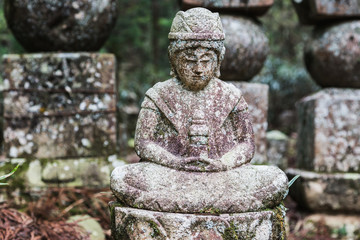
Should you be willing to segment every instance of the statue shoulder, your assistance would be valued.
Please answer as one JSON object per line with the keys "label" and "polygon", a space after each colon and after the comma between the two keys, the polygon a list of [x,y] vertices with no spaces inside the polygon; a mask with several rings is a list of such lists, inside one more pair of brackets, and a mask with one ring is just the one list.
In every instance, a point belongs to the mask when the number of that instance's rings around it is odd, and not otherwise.
{"label": "statue shoulder", "polygon": [[241,90],[232,84],[219,79],[215,79],[216,83],[219,85],[222,90],[222,91],[226,92],[230,95],[232,95],[240,99],[242,97],[242,93]]}
{"label": "statue shoulder", "polygon": [[154,101],[159,98],[162,94],[167,92],[170,89],[176,86],[177,84],[176,79],[172,78],[165,81],[156,83],[156,84],[145,93],[145,95]]}
{"label": "statue shoulder", "polygon": [[234,109],[241,111],[248,109],[248,105],[245,100],[241,91],[241,90],[234,85],[230,83],[228,83],[219,79],[215,79],[219,87],[220,86],[222,92],[226,92],[229,96],[228,96],[230,100],[234,100],[235,106],[234,104]]}

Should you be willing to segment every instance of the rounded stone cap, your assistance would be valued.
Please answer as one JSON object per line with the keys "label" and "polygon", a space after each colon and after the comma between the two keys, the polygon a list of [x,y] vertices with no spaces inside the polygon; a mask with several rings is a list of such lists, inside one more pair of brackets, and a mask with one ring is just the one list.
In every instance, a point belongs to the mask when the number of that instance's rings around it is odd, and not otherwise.
{"label": "rounded stone cap", "polygon": [[225,36],[220,18],[218,13],[214,13],[204,8],[193,8],[186,11],[179,11],[176,15],[173,21],[168,38],[172,40],[224,40]]}
{"label": "rounded stone cap", "polygon": [[306,67],[312,77],[320,86],[325,87],[350,88],[360,88],[360,20],[350,21],[342,22],[330,25],[326,25],[315,28],[312,36],[305,46],[304,58]]}
{"label": "rounded stone cap", "polygon": [[4,12],[8,25],[15,37],[24,48],[30,52],[51,52],[55,51],[76,52],[84,51],[89,52],[96,51],[100,49],[108,38],[115,24],[118,14],[118,0],[73,0],[69,1],[61,0],[56,1],[52,0],[4,0]]}

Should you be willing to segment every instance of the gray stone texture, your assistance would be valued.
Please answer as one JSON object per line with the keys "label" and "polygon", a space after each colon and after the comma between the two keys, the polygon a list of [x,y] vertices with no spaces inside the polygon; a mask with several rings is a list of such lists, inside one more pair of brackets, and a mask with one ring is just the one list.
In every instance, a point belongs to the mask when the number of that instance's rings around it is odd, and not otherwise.
{"label": "gray stone texture", "polygon": [[287,188],[287,179],[284,173],[276,167],[262,166],[255,166],[247,164],[241,167],[226,171],[214,172],[192,172],[180,171],[152,163],[137,163],[116,168],[113,172],[111,178],[111,188],[118,199],[126,206],[163,212],[192,213],[236,213],[258,211],[268,208],[273,208],[279,205],[284,198]]}
{"label": "gray stone texture", "polygon": [[298,15],[299,19],[302,24],[319,24],[331,20],[343,20],[355,18],[360,18],[360,2],[357,0],[300,0],[292,0],[294,6]]}
{"label": "gray stone texture", "polygon": [[260,16],[264,15],[273,4],[275,0],[248,0],[246,1],[238,0],[187,0],[182,0],[181,5],[182,9],[187,9],[195,7],[204,7],[215,11],[224,12],[234,12],[247,14],[251,15]]}
{"label": "gray stone texture", "polygon": [[287,168],[288,164],[288,156],[289,138],[283,133],[279,131],[275,130],[266,133],[267,149],[267,156],[269,165],[273,165],[277,166],[283,170]]}
{"label": "gray stone texture", "polygon": [[297,175],[302,176],[290,187],[290,194],[301,207],[314,211],[341,212],[360,212],[360,173],[319,173],[295,169],[287,169],[287,174],[290,180]]}
{"label": "gray stone texture", "polygon": [[114,93],[115,89],[114,87],[116,83],[115,72],[116,64],[114,55],[110,54],[86,53],[40,53],[38,54],[11,54],[3,56],[2,69],[3,85],[5,91],[16,90],[31,91],[31,90],[60,92],[68,92],[69,94],[78,92],[87,93]]}
{"label": "gray stone texture", "polygon": [[109,205],[112,210],[112,224],[114,236],[116,240],[138,240],[143,239],[192,240],[208,239],[215,240],[241,239],[248,240],[274,240],[285,239],[284,222],[284,212],[281,207],[272,210],[268,210],[238,214],[202,215],[166,213],[142,210],[131,208],[119,207],[114,203]]}
{"label": "gray stone texture", "polygon": [[67,54],[43,54],[5,55],[3,61],[4,127],[4,151],[8,157],[15,158],[19,157],[44,159],[53,158],[103,156],[113,155],[116,150],[116,105],[115,82],[115,60],[112,54],[65,53]]}
{"label": "gray stone texture", "polygon": [[227,15],[222,14],[221,18],[226,36],[225,43],[226,52],[221,67],[221,77],[223,80],[242,81],[248,81],[258,73],[259,73],[263,66],[269,51],[269,44],[268,39],[262,29],[255,21],[248,17]]}
{"label": "gray stone texture", "polygon": [[8,26],[11,30],[18,41],[30,52],[55,51],[95,51],[99,50],[107,39],[116,21],[117,15],[117,0],[80,0],[64,1],[42,0],[5,0],[4,10]]}
{"label": "gray stone texture", "polygon": [[237,82],[233,81],[228,83],[230,83],[240,89],[245,99],[248,104],[250,116],[254,133],[255,147],[255,153],[251,163],[256,164],[264,164],[268,163],[267,154],[266,132],[268,125],[267,118],[268,114],[269,96],[269,86],[265,84],[253,83],[241,82]]}
{"label": "gray stone texture", "polygon": [[360,88],[360,20],[348,21],[332,25],[320,26],[314,29],[313,35],[306,45],[304,56],[306,66],[313,79],[322,87]]}
{"label": "gray stone texture", "polygon": [[323,172],[360,172],[360,94],[360,90],[352,89],[326,89],[305,98],[298,103],[298,114],[299,120],[298,135],[297,158],[298,167],[312,171]]}

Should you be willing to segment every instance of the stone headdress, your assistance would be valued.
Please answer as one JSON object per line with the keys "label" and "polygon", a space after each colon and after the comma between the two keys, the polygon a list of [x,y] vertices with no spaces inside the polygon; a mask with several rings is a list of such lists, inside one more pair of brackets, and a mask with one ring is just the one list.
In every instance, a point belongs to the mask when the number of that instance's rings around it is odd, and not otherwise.
{"label": "stone headdress", "polygon": [[225,36],[220,18],[218,13],[214,13],[204,8],[192,8],[185,12],[183,11],[179,11],[174,18],[168,37],[170,41],[168,50],[170,62],[172,66],[172,75],[176,75],[175,69],[173,65],[178,51],[189,48],[202,47],[211,49],[215,51],[218,57],[218,64],[215,76],[220,77],[220,65],[225,53],[224,40]]}

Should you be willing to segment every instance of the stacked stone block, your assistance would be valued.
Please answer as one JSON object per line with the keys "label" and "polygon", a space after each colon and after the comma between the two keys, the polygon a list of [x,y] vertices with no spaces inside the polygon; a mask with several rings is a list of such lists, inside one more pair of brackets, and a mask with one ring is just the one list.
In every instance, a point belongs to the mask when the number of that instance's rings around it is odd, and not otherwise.
{"label": "stacked stone block", "polygon": [[[116,60],[113,54],[82,52],[76,51],[98,50],[106,40],[116,20],[116,1],[101,2],[82,0],[78,0],[67,3],[46,0],[41,2],[27,1],[6,1],[5,8],[8,25],[20,43],[29,51],[40,51],[44,53],[3,55],[2,67],[3,71],[3,154],[9,162],[23,162],[21,177],[25,187],[45,187],[54,184],[65,186],[86,186],[103,187],[108,186],[109,175],[113,165],[117,165],[116,152],[117,127],[116,114]],[[30,32],[25,29],[29,21],[33,24]],[[59,51],[56,53],[47,53],[47,51]]]}
{"label": "stacked stone block", "polygon": [[255,137],[256,150],[252,163],[259,164],[265,164],[269,162],[267,158],[267,152],[266,133],[268,125],[267,119],[268,109],[269,88],[266,84],[248,83],[254,76],[260,72],[263,66],[269,52],[269,46],[268,39],[264,33],[256,18],[265,14],[269,8],[273,5],[273,0],[261,0],[239,1],[215,0],[217,1],[203,0],[182,0],[181,5],[182,9],[188,9],[194,7],[204,7],[220,13],[221,19],[226,36],[225,43],[226,51],[224,59],[221,65],[221,79],[230,82],[239,88],[242,92],[248,104],[251,114]]}
{"label": "stacked stone block", "polygon": [[[349,225],[349,219],[358,218],[357,216],[343,215],[339,214],[360,212],[360,195],[359,191],[360,185],[360,94],[359,86],[360,82],[359,62],[360,52],[360,21],[348,18],[360,18],[358,1],[331,1],[309,0],[300,3],[294,2],[299,14],[300,21],[307,24],[315,24],[313,36],[307,44],[305,51],[305,62],[309,72],[317,83],[326,88],[301,100],[298,104],[299,125],[298,130],[297,161],[297,169],[288,169],[289,178],[300,174],[300,181],[296,181],[290,192],[291,196],[303,207],[315,212],[327,212],[319,221],[326,221],[328,214],[336,214],[332,218],[338,216],[339,221],[343,221],[345,225]],[[352,231],[347,234],[352,235],[360,230],[357,224],[353,226],[344,226]],[[305,6],[310,7],[305,11]],[[305,15],[307,20],[303,20]]]}

